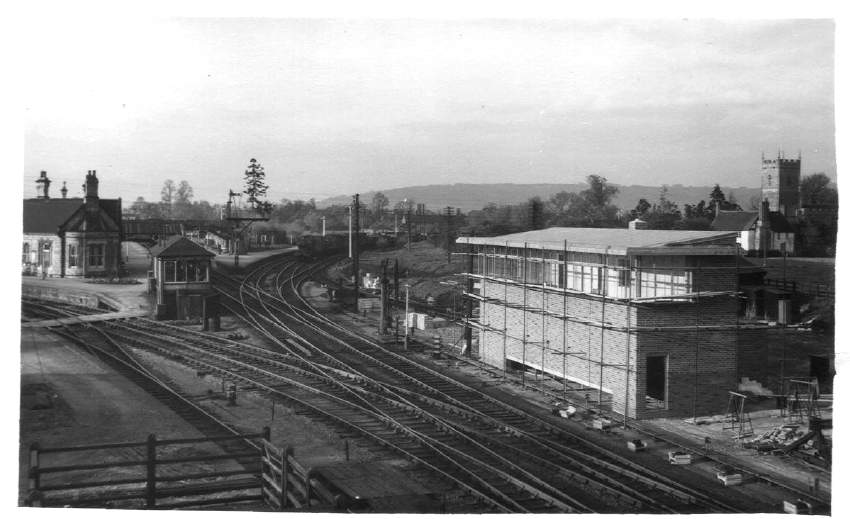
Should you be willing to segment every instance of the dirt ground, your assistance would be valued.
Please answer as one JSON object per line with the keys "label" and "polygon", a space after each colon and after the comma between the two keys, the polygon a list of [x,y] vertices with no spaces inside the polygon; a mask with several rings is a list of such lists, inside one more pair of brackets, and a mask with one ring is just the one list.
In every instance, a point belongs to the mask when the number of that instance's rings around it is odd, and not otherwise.
{"label": "dirt ground", "polygon": [[[27,483],[25,468],[30,444],[37,442],[43,447],[143,441],[151,432],[161,438],[196,437],[201,433],[136,385],[66,340],[44,330],[28,329],[22,331],[21,350],[21,391],[20,414],[19,489],[22,497]],[[77,463],[88,460],[92,452],[84,451],[52,458],[51,464]]]}

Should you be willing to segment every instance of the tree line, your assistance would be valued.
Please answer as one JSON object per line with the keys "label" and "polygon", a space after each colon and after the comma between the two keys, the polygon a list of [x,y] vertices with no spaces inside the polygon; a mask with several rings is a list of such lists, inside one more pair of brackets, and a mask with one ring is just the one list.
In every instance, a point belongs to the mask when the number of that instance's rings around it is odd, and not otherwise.
{"label": "tree line", "polygon": [[[475,235],[498,235],[556,226],[573,227],[626,227],[631,220],[640,219],[651,229],[709,230],[717,210],[758,210],[761,201],[754,196],[744,208],[731,193],[727,196],[717,183],[704,201],[680,204],[669,199],[667,185],[660,188],[657,200],[652,201],[642,198],[633,209],[621,209],[613,203],[620,190],[601,175],[592,174],[586,177],[587,188],[578,192],[561,191],[545,199],[538,196],[518,204],[491,204],[463,215],[458,209],[446,220],[432,218],[428,232],[447,232]],[[257,225],[257,229],[270,228],[285,230],[292,235],[321,232],[323,225],[327,231],[348,230],[349,206],[341,204],[319,209],[314,198],[306,201],[283,199],[273,206],[261,200],[267,189],[264,169],[254,158],[245,173],[246,191],[250,204],[267,212],[270,221]],[[128,210],[140,218],[159,218],[219,220],[223,205],[194,200],[193,188],[185,179],[177,183],[169,179],[164,182],[158,202],[149,202],[139,196]],[[404,220],[411,214],[415,220],[424,221],[423,215],[445,215],[443,207],[437,212],[416,208],[415,200],[407,199],[393,203],[381,192],[376,192],[370,200],[361,202],[360,228],[393,229],[397,222],[400,231],[405,232]],[[836,205],[838,192],[823,172],[802,177],[800,188],[802,206]]]}

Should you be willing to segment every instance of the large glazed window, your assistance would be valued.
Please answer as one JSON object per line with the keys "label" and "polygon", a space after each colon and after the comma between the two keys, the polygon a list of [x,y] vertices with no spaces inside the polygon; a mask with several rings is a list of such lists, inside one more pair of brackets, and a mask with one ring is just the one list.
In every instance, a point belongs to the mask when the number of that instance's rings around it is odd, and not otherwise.
{"label": "large glazed window", "polygon": [[692,273],[686,269],[685,256],[667,256],[646,258],[640,263],[639,274],[640,281],[638,285],[639,293],[638,297],[646,298],[653,297],[662,297],[686,294],[692,292]]}

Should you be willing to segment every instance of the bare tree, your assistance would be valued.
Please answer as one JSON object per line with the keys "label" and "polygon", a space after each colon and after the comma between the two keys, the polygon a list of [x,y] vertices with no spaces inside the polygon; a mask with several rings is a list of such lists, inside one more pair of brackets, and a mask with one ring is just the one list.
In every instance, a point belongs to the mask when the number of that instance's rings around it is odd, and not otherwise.
{"label": "bare tree", "polygon": [[171,216],[176,190],[176,186],[173,180],[167,179],[164,183],[161,192],[161,203],[164,215]]}

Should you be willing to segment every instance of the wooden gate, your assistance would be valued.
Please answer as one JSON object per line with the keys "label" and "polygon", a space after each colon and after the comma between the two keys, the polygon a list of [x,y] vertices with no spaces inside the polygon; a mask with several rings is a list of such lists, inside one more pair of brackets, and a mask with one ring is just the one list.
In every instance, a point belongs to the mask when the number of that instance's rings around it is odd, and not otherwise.
{"label": "wooden gate", "polygon": [[[262,433],[231,436],[178,439],[158,439],[154,434],[141,442],[43,448],[36,444],[31,445],[29,454],[28,493],[24,505],[38,507],[111,507],[144,509],[200,507],[261,500],[259,474],[258,451],[254,446],[247,444],[245,440],[256,440],[268,444],[269,432],[267,427]],[[67,456],[82,452],[89,453],[75,458],[81,461],[67,462]],[[199,444],[212,444],[218,447],[200,448]]]}
{"label": "wooden gate", "polygon": [[316,507],[323,509],[332,509],[340,505],[340,498],[327,490],[324,485],[312,478],[310,471],[295,459],[292,447],[278,448],[266,440],[262,440],[261,445],[261,464],[262,496],[267,505],[273,509],[280,510],[291,508],[311,508],[311,511],[318,511]]}

